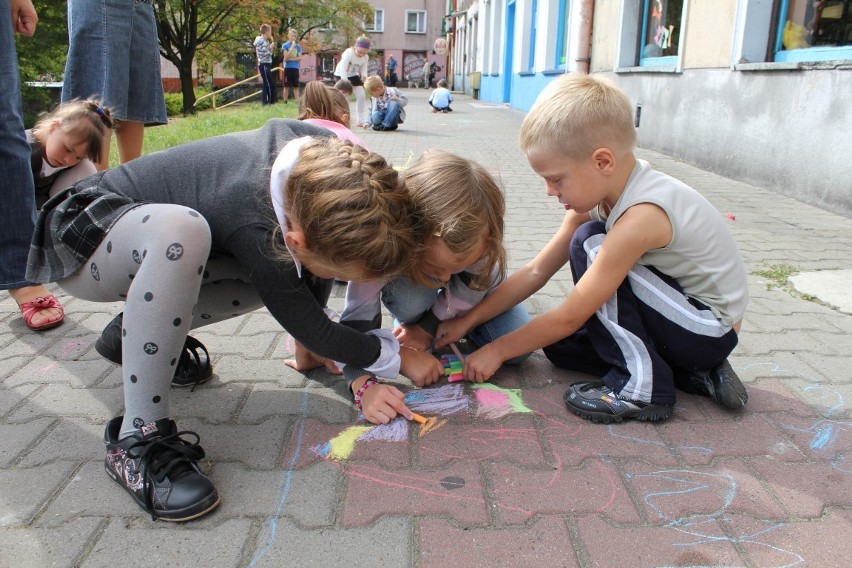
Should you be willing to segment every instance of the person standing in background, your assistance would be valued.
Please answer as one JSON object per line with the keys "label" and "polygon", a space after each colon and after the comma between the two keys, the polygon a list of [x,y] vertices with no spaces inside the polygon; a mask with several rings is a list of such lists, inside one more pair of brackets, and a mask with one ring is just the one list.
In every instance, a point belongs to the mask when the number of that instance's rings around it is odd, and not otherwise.
{"label": "person standing in background", "polygon": [[388,61],[386,65],[387,77],[387,86],[396,87],[398,76],[396,71],[398,64],[393,55],[388,55]]}
{"label": "person standing in background", "polygon": [[[161,77],[157,27],[152,3],[148,1],[120,2],[98,2],[83,0],[69,0],[67,7],[69,43],[61,102],[96,97],[111,109],[116,123],[116,136],[120,162],[125,163],[142,155],[145,126],[168,123]],[[109,136],[101,160],[96,166],[101,170],[109,168]]]}
{"label": "person standing in background", "polygon": [[289,90],[293,90],[294,99],[298,100],[300,96],[300,61],[302,54],[302,48],[297,41],[297,33],[295,29],[288,29],[288,41],[282,45],[282,53],[285,67],[284,71],[285,75],[284,102],[286,103],[289,98]]}
{"label": "person standing in background", "polygon": [[366,106],[366,101],[364,85],[368,72],[369,52],[371,45],[369,38],[361,36],[355,40],[354,46],[346,49],[342,54],[334,73],[338,78],[348,80],[352,87],[356,100],[357,125],[366,128],[372,126]]}
{"label": "person standing in background", "polygon": [[30,0],[0,0],[0,119],[0,173],[4,181],[4,201],[0,226],[0,289],[7,290],[22,311],[26,325],[35,331],[61,325],[64,315],[62,307],[43,285],[30,282],[25,279],[26,262],[35,221],[35,191],[30,161],[31,151],[25,135],[14,32],[33,37],[39,17]]}
{"label": "person standing in background", "polygon": [[258,72],[262,82],[261,101],[262,107],[270,104],[274,104],[275,100],[274,86],[272,74],[272,57],[274,46],[274,42],[271,32],[271,27],[267,24],[262,24],[259,29],[260,34],[254,39],[253,44],[256,52]]}

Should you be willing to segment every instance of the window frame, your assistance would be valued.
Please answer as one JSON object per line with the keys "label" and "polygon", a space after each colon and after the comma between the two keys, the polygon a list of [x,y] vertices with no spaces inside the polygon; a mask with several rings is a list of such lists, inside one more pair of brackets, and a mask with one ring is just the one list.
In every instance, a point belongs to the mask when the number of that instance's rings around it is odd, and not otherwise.
{"label": "window frame", "polygon": [[770,37],[770,61],[779,63],[802,62],[813,62],[833,60],[847,60],[852,59],[852,44],[843,46],[819,46],[787,50],[783,48],[783,34],[790,4],[790,0],[776,0],[773,4],[773,8],[777,7],[777,15],[774,23],[774,37]]}
{"label": "window frame", "polygon": [[[385,10],[382,8],[375,8],[373,12],[373,16],[372,27],[368,27],[367,22],[364,23],[364,31],[375,33],[383,33],[384,29],[384,14]],[[380,26],[375,25],[380,22]]]}
{"label": "window frame", "polygon": [[[405,9],[405,19],[404,28],[406,34],[418,34],[425,35],[427,32],[427,15],[428,15],[426,10],[413,10]],[[408,28],[410,14],[417,14],[418,16],[422,16],[422,31],[418,29],[413,31]],[[416,20],[420,23],[420,17]]]}

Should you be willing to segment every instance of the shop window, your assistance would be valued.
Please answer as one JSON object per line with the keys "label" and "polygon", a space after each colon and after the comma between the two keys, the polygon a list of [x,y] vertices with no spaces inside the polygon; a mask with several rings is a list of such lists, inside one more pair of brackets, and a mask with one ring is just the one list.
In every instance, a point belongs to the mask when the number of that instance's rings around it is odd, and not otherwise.
{"label": "shop window", "polygon": [[406,27],[405,29],[406,33],[411,33],[426,34],[426,11],[409,10],[405,10],[406,23]]}
{"label": "shop window", "polygon": [[778,17],[775,23],[774,52],[774,60],[780,62],[794,62],[839,59],[852,59],[852,0],[781,0],[777,2],[778,10]]}
{"label": "shop window", "polygon": [[364,30],[372,32],[383,32],[384,24],[383,25],[384,15],[384,9],[375,9],[372,18],[367,19],[364,24]]}
{"label": "shop window", "polygon": [[640,66],[672,66],[677,64],[684,0],[643,0],[644,4],[640,32],[640,55],[639,62]]}

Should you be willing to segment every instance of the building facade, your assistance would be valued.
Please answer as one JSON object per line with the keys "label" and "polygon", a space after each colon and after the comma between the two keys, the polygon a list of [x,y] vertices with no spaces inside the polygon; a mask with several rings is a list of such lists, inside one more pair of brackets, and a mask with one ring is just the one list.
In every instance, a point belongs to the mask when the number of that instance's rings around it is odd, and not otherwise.
{"label": "building facade", "polygon": [[776,190],[822,207],[852,216],[852,11],[851,0],[457,0],[452,3],[451,67],[456,88],[490,101],[528,110],[543,87],[561,73],[586,72],[608,75],[625,91],[634,104],[639,144],[677,157],[720,174]]}

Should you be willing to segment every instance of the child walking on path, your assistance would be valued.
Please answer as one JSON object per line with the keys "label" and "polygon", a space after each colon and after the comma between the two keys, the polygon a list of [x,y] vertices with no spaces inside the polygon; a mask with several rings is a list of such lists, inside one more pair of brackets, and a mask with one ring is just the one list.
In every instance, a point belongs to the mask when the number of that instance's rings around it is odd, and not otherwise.
{"label": "child walking on path", "polygon": [[[432,150],[423,154],[405,174],[406,189],[420,217],[423,248],[408,275],[398,277],[390,281],[352,282],[348,285],[341,322],[361,330],[381,328],[381,303],[385,305],[395,320],[394,334],[403,350],[431,351],[439,322],[463,315],[491,292],[505,277],[506,254],[503,243],[504,196],[492,176],[477,163],[440,150]],[[525,325],[530,319],[525,307],[517,303],[471,329],[467,337],[476,346],[485,345]],[[344,375],[353,381],[352,390],[360,389],[366,380],[360,370],[345,366]],[[364,415],[369,419],[376,416],[367,412],[382,412],[378,420],[391,419],[395,414],[392,408],[377,408],[364,404]],[[514,356],[508,363],[519,363],[528,357],[529,352]]]}
{"label": "child walking on path", "polygon": [[356,98],[356,119],[358,127],[370,127],[370,119],[367,115],[364,82],[367,78],[369,58],[370,40],[364,36],[360,36],[352,47],[347,48],[342,54],[334,73],[340,79],[348,80],[351,85]]}
{"label": "child walking on path", "polygon": [[390,131],[397,130],[399,124],[405,121],[405,107],[408,101],[407,97],[400,91],[393,87],[386,87],[379,76],[374,75],[367,78],[364,86],[371,96],[371,115],[370,119],[373,130],[380,131]]}
{"label": "child walking on path", "polygon": [[559,367],[601,375],[604,380],[575,383],[563,397],[570,412],[603,424],[625,419],[658,420],[672,416],[676,387],[708,396],[728,408],[742,408],[748,399],[746,390],[726,360],[737,343],[737,335],[748,299],[745,268],[736,245],[719,212],[695,190],[653,168],[632,154],[635,141],[631,104],[625,95],[608,81],[588,75],[564,75],[553,82],[542,93],[521,126],[520,146],[533,169],[545,180],[548,195],[555,196],[568,212],[560,229],[534,260],[511,275],[496,291],[464,316],[439,328],[437,346],[442,346],[537,291],[568,261],[576,285],[562,305],[532,320],[528,325],[498,339],[468,357],[463,368],[466,379],[488,381],[504,360],[540,348]]}
{"label": "child walking on path", "polygon": [[97,172],[95,164],[100,161],[105,150],[104,141],[113,126],[110,111],[95,99],[71,101],[41,118],[26,135],[31,149],[31,164],[35,184],[36,206],[39,210],[49,197],[78,181]]}
{"label": "child walking on path", "polygon": [[[170,386],[189,329],[242,315],[264,306],[297,341],[296,361],[289,364],[301,370],[338,361],[386,378],[402,372],[420,386],[436,381],[439,375],[429,361],[400,352],[392,333],[379,330],[365,334],[331,321],[324,312],[334,276],[350,280],[370,280],[395,275],[407,268],[414,246],[410,202],[396,171],[380,156],[329,136],[329,131],[300,121],[273,119],[260,129],[210,138],[156,152],[84,180],[52,197],[42,210],[33,239],[26,276],[36,282],[55,281],[71,295],[91,301],[126,303],[117,339],[123,361],[125,413],[106,424],[106,472],[152,516],[180,522],[206,514],[218,504],[220,495],[196,463],[204,454],[194,433],[178,432],[169,410]],[[411,416],[400,396],[396,411]]]}
{"label": "child walking on path", "polygon": [[275,92],[272,74],[272,58],[274,47],[274,42],[271,31],[270,25],[263,23],[260,27],[260,34],[255,39],[253,43],[256,52],[258,69],[262,82],[261,102],[263,106],[276,103]]}
{"label": "child walking on path", "polygon": [[437,82],[437,88],[431,93],[428,102],[432,108],[432,112],[444,112],[442,113],[452,112],[452,108],[450,108],[450,104],[453,100],[452,94],[448,89],[448,84],[447,79],[443,78]]}

